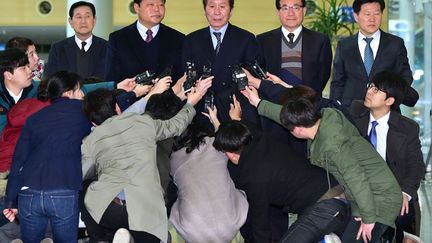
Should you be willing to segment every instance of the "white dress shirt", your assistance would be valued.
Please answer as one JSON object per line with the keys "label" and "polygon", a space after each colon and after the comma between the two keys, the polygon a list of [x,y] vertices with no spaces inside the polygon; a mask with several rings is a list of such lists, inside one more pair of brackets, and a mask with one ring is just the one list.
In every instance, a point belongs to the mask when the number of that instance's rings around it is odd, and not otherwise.
{"label": "white dress shirt", "polygon": [[292,32],[289,31],[282,26],[281,28],[283,35],[288,42],[289,42],[288,35],[289,33],[293,33],[294,35],[293,43],[294,42],[295,42],[299,36],[302,30],[302,25],[300,25],[297,29]]}
{"label": "white dress shirt", "polygon": [[224,37],[228,26],[228,23],[226,24],[218,30],[216,30],[210,26],[209,27],[210,34],[214,50],[215,49],[216,49],[217,42],[217,38],[216,37],[213,33],[214,32],[220,32],[221,34],[221,44],[222,42]]}
{"label": "white dress shirt", "polygon": [[[147,39],[147,32],[148,28],[143,25],[142,25],[138,20],[136,25],[138,30],[138,31],[140,35],[144,41]],[[155,26],[151,28],[153,39],[156,36],[160,27],[159,23],[158,25]]]}
{"label": "white dress shirt", "polygon": [[387,134],[389,129],[388,122],[390,116],[390,112],[387,113],[387,114],[382,117],[378,119],[376,119],[370,114],[369,124],[368,129],[368,133],[367,133],[369,136],[372,126],[372,122],[376,120],[378,123],[377,127],[376,125],[377,141],[377,145],[376,149],[383,159],[386,160],[386,152]]}
{"label": "white dress shirt", "polygon": [[[375,60],[379,45],[381,33],[379,29],[377,32],[376,32],[371,36],[373,39],[370,44],[372,49],[374,60]],[[358,45],[362,60],[364,61],[364,53],[366,45],[366,41],[363,39],[367,37],[364,35],[359,31],[358,36]]]}
{"label": "white dress shirt", "polygon": [[[87,52],[91,46],[92,44],[93,35],[90,36],[90,37],[85,40],[84,41],[85,43],[86,41],[86,45],[84,46],[84,50]],[[79,48],[80,50],[82,47],[82,43],[83,41],[79,39],[75,34],[75,41],[77,45]]]}

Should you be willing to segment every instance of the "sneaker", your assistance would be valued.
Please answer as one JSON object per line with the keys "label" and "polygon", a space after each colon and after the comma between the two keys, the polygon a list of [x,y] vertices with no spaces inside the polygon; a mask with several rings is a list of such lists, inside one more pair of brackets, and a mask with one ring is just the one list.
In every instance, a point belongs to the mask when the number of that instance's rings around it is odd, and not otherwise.
{"label": "sneaker", "polygon": [[340,239],[336,234],[332,233],[331,233],[327,235],[325,235],[324,240],[323,242],[328,243],[342,243]]}
{"label": "sneaker", "polygon": [[121,228],[117,230],[114,236],[112,243],[134,243],[134,241],[130,233],[127,229]]}
{"label": "sneaker", "polygon": [[44,239],[39,243],[53,243],[53,240],[50,238],[46,238]]}
{"label": "sneaker", "polygon": [[403,242],[406,243],[424,243],[424,241],[419,237],[413,234],[412,234],[405,232],[404,233],[404,237]]}

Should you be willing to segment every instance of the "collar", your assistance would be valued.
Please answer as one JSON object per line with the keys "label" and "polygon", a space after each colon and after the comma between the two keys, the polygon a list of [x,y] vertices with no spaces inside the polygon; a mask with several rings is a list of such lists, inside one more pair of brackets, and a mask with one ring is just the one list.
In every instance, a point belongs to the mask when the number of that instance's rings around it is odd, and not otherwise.
{"label": "collar", "polygon": [[[147,36],[147,32],[148,28],[143,25],[138,21],[137,22],[136,26],[140,34],[143,38],[145,40]],[[155,38],[160,28],[160,24],[159,24],[157,25],[156,25],[151,28],[150,28],[152,32],[153,38]]]}
{"label": "collar", "polygon": [[18,95],[16,95],[9,89],[5,86],[6,89],[10,96],[14,99],[15,103],[15,104],[19,101],[22,96],[23,92],[23,90],[22,88]]}
{"label": "collar", "polygon": [[226,24],[218,30],[215,30],[213,27],[209,26],[210,36],[212,36],[213,39],[213,37],[215,38],[217,37],[214,37],[213,32],[220,32],[221,34],[221,42],[223,39],[225,34],[228,27],[229,23]]}
{"label": "collar", "polygon": [[[373,41],[378,40],[379,40],[381,35],[381,31],[379,29],[371,36],[373,39]],[[364,37],[365,38],[367,37],[359,31],[358,34],[358,41],[363,41]]]}
{"label": "collar", "polygon": [[[90,37],[85,40],[84,40],[87,44],[85,45],[84,50],[87,52],[92,44],[93,35],[90,36]],[[84,41],[80,40],[75,34],[74,40],[75,38],[75,43],[76,43],[79,49],[81,49],[82,45],[81,43]]]}
{"label": "collar", "polygon": [[372,114],[373,113],[370,113],[369,122],[370,123],[374,121],[377,121],[379,125],[380,124],[388,124],[388,123],[390,116],[391,111],[390,110],[387,114],[382,117],[378,119],[375,119]]}
{"label": "collar", "polygon": [[288,41],[289,41],[288,36],[289,33],[293,33],[294,34],[294,38],[293,42],[295,42],[299,36],[301,32],[303,27],[302,26],[301,24],[299,27],[292,32],[288,31],[285,27],[281,26],[281,30],[285,39]]}

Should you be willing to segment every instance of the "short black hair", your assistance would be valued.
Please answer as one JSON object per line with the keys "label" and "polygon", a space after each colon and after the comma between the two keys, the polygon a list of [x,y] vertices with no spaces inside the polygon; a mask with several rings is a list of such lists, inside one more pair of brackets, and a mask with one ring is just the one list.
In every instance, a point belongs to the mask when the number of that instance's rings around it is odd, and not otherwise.
{"label": "short black hair", "polygon": [[71,6],[69,10],[69,16],[71,19],[73,18],[74,10],[79,7],[86,6],[90,8],[92,12],[93,17],[97,16],[96,15],[96,9],[94,5],[92,3],[84,1],[78,1],[71,5]]}
{"label": "short black hair", "polygon": [[[277,10],[280,10],[281,9],[280,0],[275,0],[275,5]],[[306,0],[301,0],[302,4],[302,7],[306,7]]]}
{"label": "short black hair", "polygon": [[7,41],[7,42],[5,46],[5,49],[9,49],[16,48],[21,50],[26,53],[29,46],[34,45],[36,44],[30,39],[23,37],[14,37]]}
{"label": "short black hair", "polygon": [[69,91],[74,90],[80,87],[82,78],[76,73],[63,70],[54,73],[45,80],[41,81],[41,82],[38,88],[38,100],[54,100],[58,98],[62,97],[63,93]]}
{"label": "short black hair", "polygon": [[117,115],[116,110],[116,98],[113,91],[103,88],[99,88],[89,93],[84,97],[83,104],[83,111],[90,121],[98,125],[102,124],[106,120],[112,116]]}
{"label": "short black hair", "polygon": [[368,3],[379,3],[380,5],[381,12],[383,12],[385,8],[385,1],[383,0],[354,0],[352,6],[354,13],[358,14],[360,12],[361,8],[362,5]]}
{"label": "short black hair", "polygon": [[[229,4],[231,10],[232,9],[234,8],[234,0],[229,0]],[[208,0],[203,0],[203,4],[204,10],[206,8]]]}
{"label": "short black hair", "polygon": [[[134,0],[133,2],[136,4],[141,5],[139,4],[143,1],[141,0]],[[166,0],[163,0],[164,3],[166,3]]]}
{"label": "short black hair", "polygon": [[231,152],[240,154],[243,149],[251,143],[253,136],[249,129],[246,125],[239,121],[231,120],[232,121],[223,122],[220,126],[215,136],[215,139],[213,145],[216,150],[224,152]]}
{"label": "short black hair", "polygon": [[386,94],[386,99],[392,97],[396,100],[391,107],[391,109],[396,110],[403,101],[408,88],[408,85],[402,76],[398,74],[391,72],[387,71],[383,71],[378,73],[372,78],[371,83],[377,88]]}
{"label": "short black hair", "polygon": [[296,97],[295,99],[291,99],[287,101],[287,102],[283,107],[281,111],[280,118],[282,125],[290,131],[293,131],[295,127],[300,126],[309,128],[313,126],[321,118],[321,114],[318,107],[308,98],[304,97]]}
{"label": "short black hair", "polygon": [[282,104],[282,105],[286,104],[288,100],[293,99],[296,97],[300,97],[309,98],[313,104],[319,105],[320,97],[318,96],[316,91],[312,88],[308,86],[304,85],[298,85],[291,88],[285,89],[285,93],[281,96],[280,100],[280,104]]}
{"label": "short black hair", "polygon": [[160,94],[155,94],[151,96],[146,105],[146,112],[154,119],[167,120],[171,118],[177,114],[181,109],[183,107],[182,102],[179,97],[172,92],[173,91],[168,90]]}
{"label": "short black hair", "polygon": [[3,51],[0,52],[0,80],[3,81],[4,79],[4,72],[9,72],[13,73],[16,68],[24,66],[29,64],[28,55],[27,57],[26,53],[21,50],[16,48],[11,48],[13,49],[7,49]]}

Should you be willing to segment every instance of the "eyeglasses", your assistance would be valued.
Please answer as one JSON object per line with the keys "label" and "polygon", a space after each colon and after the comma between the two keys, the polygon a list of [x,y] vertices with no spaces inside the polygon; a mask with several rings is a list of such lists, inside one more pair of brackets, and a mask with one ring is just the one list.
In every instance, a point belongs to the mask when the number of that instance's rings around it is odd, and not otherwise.
{"label": "eyeglasses", "polygon": [[367,84],[367,89],[372,91],[374,93],[378,93],[378,91],[380,91],[385,92],[379,89],[379,88],[374,85],[376,84],[370,83]]}
{"label": "eyeglasses", "polygon": [[280,11],[284,12],[288,12],[291,9],[296,12],[297,12],[305,6],[297,5],[299,4],[295,4],[291,6],[285,5],[281,6]]}

